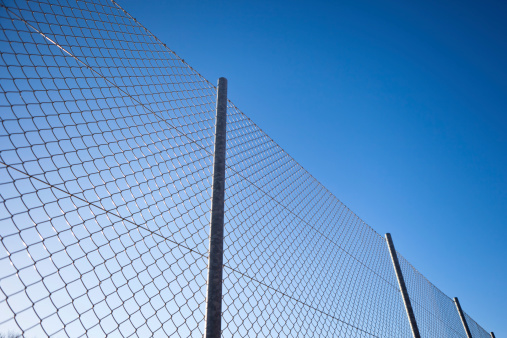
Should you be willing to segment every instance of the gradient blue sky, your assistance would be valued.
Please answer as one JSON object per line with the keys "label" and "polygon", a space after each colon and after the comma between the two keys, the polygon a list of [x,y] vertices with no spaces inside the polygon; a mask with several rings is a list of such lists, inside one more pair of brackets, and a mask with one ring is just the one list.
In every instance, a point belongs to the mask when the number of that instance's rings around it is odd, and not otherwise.
{"label": "gradient blue sky", "polygon": [[221,75],[229,79],[229,98],[311,173],[379,233],[391,232],[397,249],[425,276],[450,297],[457,296],[466,312],[488,331],[494,331],[497,337],[507,337],[507,229],[507,116],[507,3],[503,1],[250,1],[146,1],[120,0],[119,4],[212,83]]}

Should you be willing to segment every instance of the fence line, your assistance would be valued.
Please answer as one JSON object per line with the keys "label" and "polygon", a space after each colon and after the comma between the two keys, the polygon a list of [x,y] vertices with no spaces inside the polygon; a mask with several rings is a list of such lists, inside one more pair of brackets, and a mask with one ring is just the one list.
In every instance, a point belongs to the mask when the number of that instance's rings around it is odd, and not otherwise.
{"label": "fence line", "polygon": [[[10,331],[27,336],[203,336],[206,302],[208,245],[215,120],[215,87],[113,1],[102,0],[18,1],[1,1],[0,114],[0,333]],[[222,336],[294,336],[409,337],[411,333],[385,240],[324,187],[233,104],[228,102],[222,317]],[[466,337],[453,301],[421,275],[398,253],[418,327],[423,337]],[[465,313],[473,337],[489,337],[488,333]]]}

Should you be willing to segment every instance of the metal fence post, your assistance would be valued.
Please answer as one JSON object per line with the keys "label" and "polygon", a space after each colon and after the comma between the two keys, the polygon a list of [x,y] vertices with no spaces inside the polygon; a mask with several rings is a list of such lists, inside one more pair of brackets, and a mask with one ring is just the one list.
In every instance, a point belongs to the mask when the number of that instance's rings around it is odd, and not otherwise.
{"label": "metal fence post", "polygon": [[402,273],[397,255],[390,233],[386,233],[385,236],[390,254],[396,275],[398,281],[404,304],[406,310],[410,325],[412,333],[414,338],[420,338],[420,334],[413,311],[411,303]]}
{"label": "metal fence post", "polygon": [[227,86],[227,79],[222,77],[218,81],[216,111],[216,121],[213,176],[212,191],[212,199],[209,246],[208,274],[207,302],[206,307],[205,338],[219,338],[221,335],[222,299],[223,251],[224,215],[225,179],[226,139]]}
{"label": "metal fence post", "polygon": [[495,336],[493,332],[490,332],[491,337],[494,338],[495,338]]}
{"label": "metal fence post", "polygon": [[454,301],[455,304],[461,320],[465,330],[466,334],[468,338],[472,338],[472,336],[467,323],[464,315],[460,305],[459,301],[457,297],[456,298],[455,296]]}

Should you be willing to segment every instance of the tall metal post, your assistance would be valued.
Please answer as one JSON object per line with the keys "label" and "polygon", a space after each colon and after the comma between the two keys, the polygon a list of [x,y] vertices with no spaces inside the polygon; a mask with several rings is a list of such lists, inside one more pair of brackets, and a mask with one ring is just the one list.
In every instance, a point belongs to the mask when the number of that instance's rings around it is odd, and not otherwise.
{"label": "tall metal post", "polygon": [[223,256],[224,210],[225,184],[226,137],[227,93],[227,79],[222,77],[218,81],[216,111],[216,121],[213,176],[212,191],[212,199],[210,229],[208,269],[208,282],[206,312],[205,329],[205,338],[217,338],[221,337],[222,293]]}
{"label": "tall metal post", "polygon": [[400,289],[402,296],[403,301],[409,321],[412,333],[414,338],[420,338],[420,335],[411,303],[402,273],[397,255],[390,233],[386,233],[385,236],[390,254]]}
{"label": "tall metal post", "polygon": [[493,332],[490,332],[491,338],[495,338],[495,336]]}
{"label": "tall metal post", "polygon": [[467,323],[464,315],[460,305],[459,301],[457,297],[456,298],[455,296],[454,301],[455,304],[461,320],[465,330],[466,334],[468,338],[472,338],[472,336]]}

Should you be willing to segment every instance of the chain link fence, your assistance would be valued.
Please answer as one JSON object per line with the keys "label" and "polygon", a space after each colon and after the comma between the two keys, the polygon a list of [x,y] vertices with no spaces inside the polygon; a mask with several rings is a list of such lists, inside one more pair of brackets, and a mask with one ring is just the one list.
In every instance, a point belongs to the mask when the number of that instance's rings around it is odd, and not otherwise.
{"label": "chain link fence", "polygon": [[[27,1],[1,0],[0,15],[0,333],[36,337],[52,336],[201,337],[204,331],[215,116],[216,88],[114,2],[105,0],[55,0]],[[292,337],[299,336],[346,337],[408,337],[412,336],[385,240],[343,204],[229,101],[228,106],[222,337]],[[422,337],[467,337],[453,302],[401,257],[401,265]],[[473,338],[490,335],[466,314]]]}

